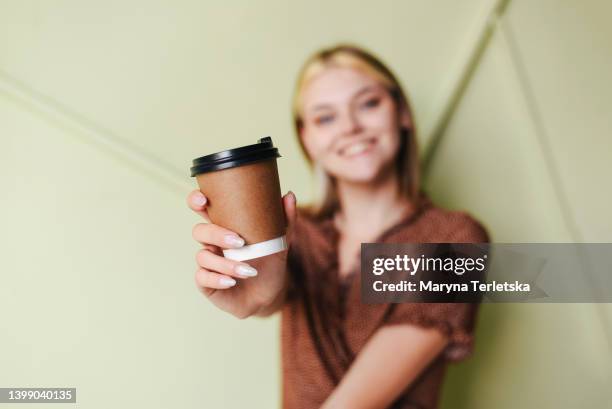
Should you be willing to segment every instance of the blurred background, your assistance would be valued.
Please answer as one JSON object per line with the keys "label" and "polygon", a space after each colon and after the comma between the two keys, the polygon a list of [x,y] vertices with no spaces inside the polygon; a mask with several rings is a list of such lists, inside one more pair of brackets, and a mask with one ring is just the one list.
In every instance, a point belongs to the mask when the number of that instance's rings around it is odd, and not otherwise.
{"label": "blurred background", "polygon": [[[611,192],[612,158],[612,3],[606,0],[417,0],[358,3],[351,1],[152,1],[0,0],[0,206],[0,387],[77,387],[77,408],[271,408],[280,406],[279,318],[239,320],[213,309],[194,285],[196,243],[191,240],[191,227],[200,220],[185,205],[185,196],[196,184],[188,175],[192,158],[272,136],[283,156],[279,161],[283,191],[293,190],[302,204],[312,200],[315,189],[290,125],[290,101],[297,70],[311,52],[340,41],[366,46],[390,65],[412,97],[425,169],[425,187],[436,203],[450,209],[466,209],[485,224],[496,242],[612,242]],[[442,408],[610,408],[612,376],[612,307],[608,304],[488,304],[481,310],[474,358],[450,368]]]}

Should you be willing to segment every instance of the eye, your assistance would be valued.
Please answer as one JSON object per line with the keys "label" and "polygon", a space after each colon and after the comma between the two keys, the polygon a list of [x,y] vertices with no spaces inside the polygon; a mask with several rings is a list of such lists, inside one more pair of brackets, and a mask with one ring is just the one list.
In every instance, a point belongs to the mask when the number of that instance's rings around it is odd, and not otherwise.
{"label": "eye", "polygon": [[325,125],[331,123],[334,119],[334,115],[330,114],[327,114],[316,117],[314,120],[315,124],[320,125],[318,126]]}
{"label": "eye", "polygon": [[377,107],[380,103],[380,98],[378,97],[373,97],[366,99],[361,105],[362,108],[367,109],[373,108]]}

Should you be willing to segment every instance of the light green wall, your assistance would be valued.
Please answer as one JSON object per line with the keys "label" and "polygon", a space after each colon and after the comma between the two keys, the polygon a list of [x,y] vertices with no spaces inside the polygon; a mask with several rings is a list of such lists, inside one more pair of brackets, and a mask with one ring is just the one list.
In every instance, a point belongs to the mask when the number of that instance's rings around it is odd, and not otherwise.
{"label": "light green wall", "polygon": [[[303,203],[312,197],[310,178],[291,131],[289,102],[296,71],[308,53],[321,46],[348,40],[370,47],[392,66],[412,96],[424,148],[450,113],[427,175],[427,186],[439,204],[468,209],[486,223],[496,241],[610,241],[611,219],[606,216],[612,197],[605,187],[609,166],[610,56],[609,5],[597,1],[566,2],[513,0],[489,32],[493,33],[472,77],[466,77],[476,45],[480,43],[491,11],[500,3],[486,0],[378,2],[356,6],[354,2],[194,2],[0,1],[0,179],[6,188],[2,196],[0,316],[0,386],[77,386],[79,404],[83,408],[132,407],[230,408],[279,406],[278,319],[239,321],[217,311],[198,293],[193,282],[195,245],[189,235],[197,218],[184,207],[184,194],[195,184],[186,175],[192,157],[272,135],[283,153],[280,166],[283,190],[292,189]],[[483,308],[476,356],[452,369],[444,399],[444,408],[495,408],[602,407],[611,377],[610,334],[612,310],[592,305],[496,305]],[[450,102],[464,83],[467,87],[455,107]]]}
{"label": "light green wall", "polygon": [[[563,2],[514,0],[493,24],[493,34],[433,156],[427,175],[427,186],[436,200],[449,207],[468,209],[483,220],[497,242],[612,242],[612,226],[606,210],[612,208],[612,197],[608,179],[612,173],[609,110],[612,106],[610,29],[603,16],[609,16],[612,8],[602,2]],[[612,406],[612,395],[609,390],[612,379],[612,310],[608,304],[569,304],[539,305],[487,304],[482,310],[474,359],[451,370],[443,406],[451,408],[603,408]]]}

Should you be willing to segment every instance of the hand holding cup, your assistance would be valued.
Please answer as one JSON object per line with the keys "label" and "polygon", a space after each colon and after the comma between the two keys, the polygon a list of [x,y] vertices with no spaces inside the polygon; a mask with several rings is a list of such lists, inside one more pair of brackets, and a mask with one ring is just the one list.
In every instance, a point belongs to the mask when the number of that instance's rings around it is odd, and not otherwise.
{"label": "hand holding cup", "polygon": [[[287,271],[286,266],[287,250],[245,262],[227,259],[223,255],[223,249],[241,248],[244,244],[244,240],[237,233],[210,222],[206,207],[207,199],[199,190],[195,190],[188,195],[187,201],[190,208],[204,219],[205,223],[196,224],[193,229],[193,238],[203,246],[196,254],[198,269],[195,274],[196,285],[217,307],[240,318],[246,318],[263,310],[281,296],[287,281]],[[287,235],[290,241],[292,228],[296,215],[296,199],[294,193],[290,192],[281,198],[288,226]]]}

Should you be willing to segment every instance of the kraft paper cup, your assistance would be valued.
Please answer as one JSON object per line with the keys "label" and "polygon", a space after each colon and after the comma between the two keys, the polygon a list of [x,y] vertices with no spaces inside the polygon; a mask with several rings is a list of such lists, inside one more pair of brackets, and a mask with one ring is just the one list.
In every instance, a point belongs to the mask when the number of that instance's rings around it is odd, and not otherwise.
{"label": "kraft paper cup", "polygon": [[212,222],[235,232],[245,240],[243,248],[223,250],[224,257],[239,261],[252,259],[276,253],[287,249],[286,232],[286,224],[276,159],[281,156],[269,136],[261,139],[255,144],[227,150],[204,156],[193,160],[191,176],[196,178],[200,190],[207,198],[207,211]]}

